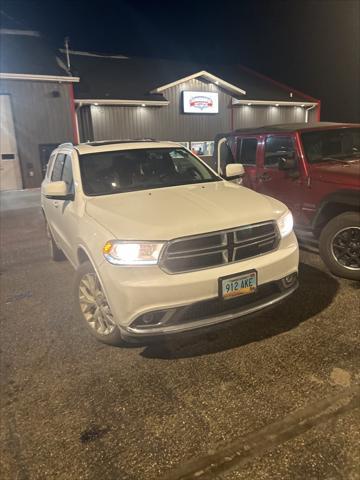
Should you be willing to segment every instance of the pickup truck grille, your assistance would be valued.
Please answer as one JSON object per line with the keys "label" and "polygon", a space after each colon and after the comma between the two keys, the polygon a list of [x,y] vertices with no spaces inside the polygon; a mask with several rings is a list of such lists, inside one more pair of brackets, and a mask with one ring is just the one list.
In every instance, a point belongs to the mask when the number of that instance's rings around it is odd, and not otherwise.
{"label": "pickup truck grille", "polygon": [[162,256],[161,263],[162,268],[169,273],[180,273],[212,267],[243,260],[270,252],[277,248],[279,241],[279,236],[277,227],[275,222],[269,221],[245,226],[223,231],[215,232],[177,239],[170,242]]}

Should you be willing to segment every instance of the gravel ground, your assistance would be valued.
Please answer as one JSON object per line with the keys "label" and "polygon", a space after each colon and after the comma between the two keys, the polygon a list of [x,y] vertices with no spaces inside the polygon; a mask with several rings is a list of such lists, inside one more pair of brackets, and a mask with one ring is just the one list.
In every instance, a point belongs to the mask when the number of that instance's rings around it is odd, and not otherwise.
{"label": "gravel ground", "polygon": [[328,274],[317,254],[301,251],[300,288],[287,302],[272,310],[247,320],[238,321],[214,333],[169,340],[141,347],[116,348],[98,344],[72,315],[72,292],[73,270],[68,262],[54,263],[49,260],[43,221],[38,204],[38,192],[26,192],[15,195],[1,195],[1,442],[0,465],[2,479],[89,479],[148,480],[166,478],[174,480],[185,479],[360,479],[360,441],[359,392],[360,369],[359,354],[359,283],[336,278]]}

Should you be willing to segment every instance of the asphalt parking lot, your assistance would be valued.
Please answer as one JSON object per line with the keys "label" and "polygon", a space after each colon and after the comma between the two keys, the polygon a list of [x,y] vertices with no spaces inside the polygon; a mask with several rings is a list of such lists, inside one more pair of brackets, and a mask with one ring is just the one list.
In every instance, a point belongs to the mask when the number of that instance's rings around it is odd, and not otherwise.
{"label": "asphalt parking lot", "polygon": [[162,342],[141,347],[117,348],[98,344],[72,316],[72,268],[68,262],[54,263],[49,260],[43,221],[36,192],[1,196],[1,479],[116,479],[120,480],[185,479],[360,479],[360,448],[359,384],[360,378],[359,341],[360,320],[359,283],[336,278],[327,272],[317,255],[308,251],[301,251],[300,288],[290,299],[280,306],[248,320],[233,323],[215,333]]}

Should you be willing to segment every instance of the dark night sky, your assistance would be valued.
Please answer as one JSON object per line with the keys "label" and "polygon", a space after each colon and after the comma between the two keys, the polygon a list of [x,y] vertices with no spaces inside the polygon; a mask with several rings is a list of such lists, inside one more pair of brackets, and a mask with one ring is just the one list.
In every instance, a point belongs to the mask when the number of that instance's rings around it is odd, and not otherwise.
{"label": "dark night sky", "polygon": [[74,49],[139,56],[148,56],[211,62],[234,62],[246,65],[322,100],[322,119],[337,121],[360,121],[360,0],[259,0],[226,2],[194,1],[181,0],[170,2],[107,0],[100,1],[82,0],[67,1],[53,0],[0,0],[4,27],[9,22],[19,28],[36,29],[45,34],[54,46],[61,46],[66,35],[70,36],[70,46]]}

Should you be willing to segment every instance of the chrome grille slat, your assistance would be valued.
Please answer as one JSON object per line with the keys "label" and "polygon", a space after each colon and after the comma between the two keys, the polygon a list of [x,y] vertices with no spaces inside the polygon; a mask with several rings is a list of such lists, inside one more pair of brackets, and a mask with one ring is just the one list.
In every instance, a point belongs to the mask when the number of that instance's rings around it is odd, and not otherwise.
{"label": "chrome grille slat", "polygon": [[[179,253],[185,253],[192,252],[198,250],[204,250],[214,248],[222,247],[226,247],[227,241],[226,234],[219,232],[221,233],[214,233],[206,234],[189,238],[177,239],[171,242],[168,248],[168,254]],[[188,246],[192,243],[198,243],[202,240],[208,244],[210,241],[210,245],[205,245],[200,248],[184,248],[179,250],[179,245],[183,245]]]}
{"label": "chrome grille slat", "polygon": [[[268,233],[270,234],[266,234],[255,237],[252,237],[251,240],[257,242],[255,241],[265,240],[271,237],[273,237],[277,235],[274,233]],[[249,241],[248,239],[246,240],[236,241],[235,239],[234,244],[236,245],[240,245],[244,243],[245,244]]]}
{"label": "chrome grille slat", "polygon": [[205,249],[197,251],[192,251],[175,253],[169,253],[168,256],[169,259],[173,259],[186,258],[193,257],[215,253],[220,253],[226,250],[228,246],[224,246],[220,248],[214,248],[205,250]]}
{"label": "chrome grille slat", "polygon": [[252,242],[247,241],[245,244],[234,243],[234,248],[236,249],[241,248],[245,248],[248,246],[253,245],[258,243],[262,243],[266,241],[274,240],[276,239],[276,235],[273,234],[273,235],[265,237],[264,237],[260,240],[262,241],[256,240]]}
{"label": "chrome grille slat", "polygon": [[279,234],[276,222],[270,221],[244,226],[218,232],[214,232],[181,238],[170,241],[160,260],[160,265],[167,273],[180,273],[214,267],[234,262],[240,261],[267,253],[276,249],[279,242]]}

